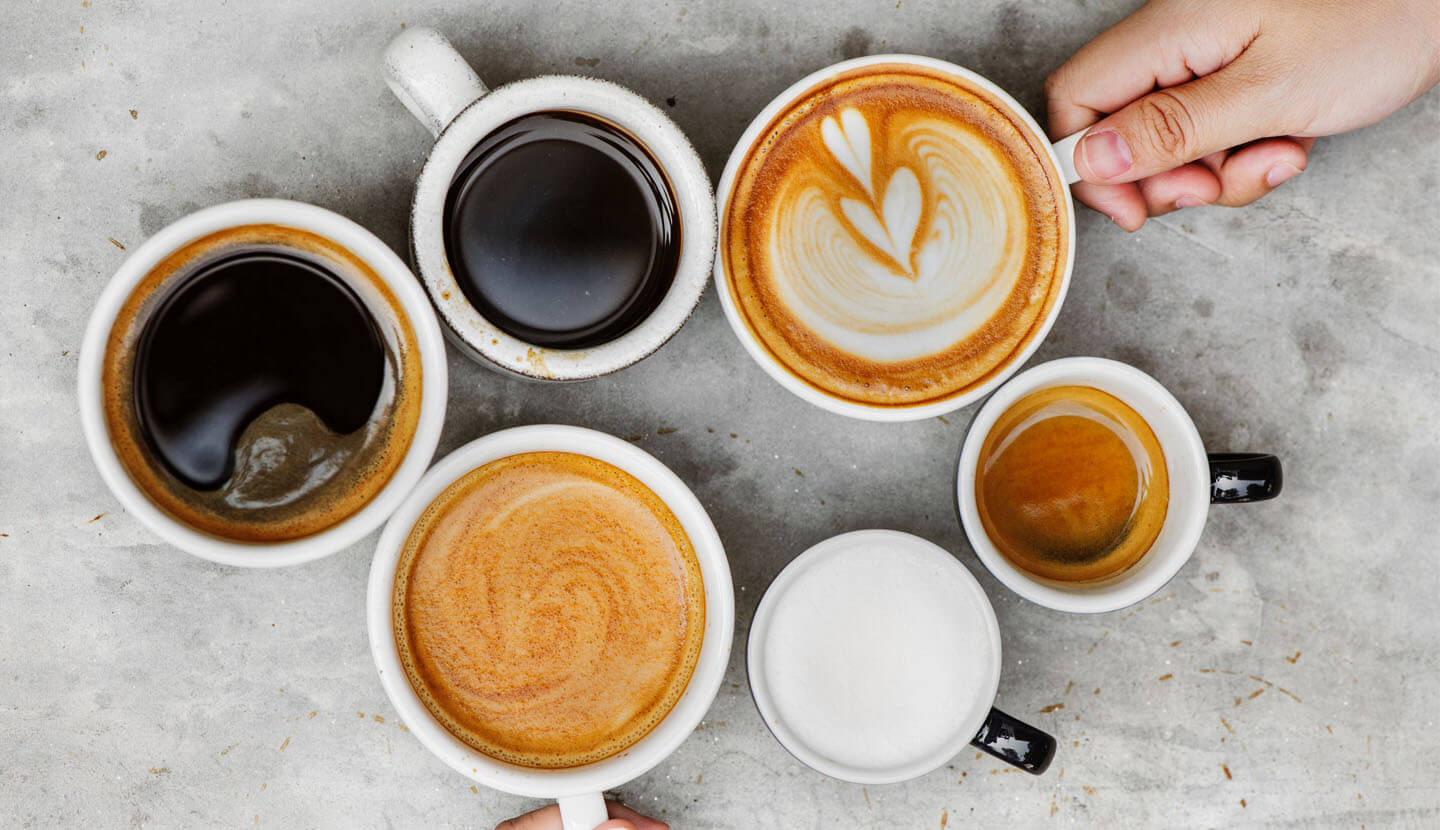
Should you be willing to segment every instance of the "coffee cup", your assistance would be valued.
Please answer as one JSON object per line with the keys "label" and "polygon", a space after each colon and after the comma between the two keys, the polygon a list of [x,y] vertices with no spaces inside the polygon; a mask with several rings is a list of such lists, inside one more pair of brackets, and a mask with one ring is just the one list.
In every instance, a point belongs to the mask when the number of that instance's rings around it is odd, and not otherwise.
{"label": "coffee cup", "polygon": [[978,582],[952,554],[919,536],[892,530],[861,530],[834,536],[814,545],[788,564],[767,588],[751,623],[746,663],[753,697],[766,726],[791,755],[816,771],[854,784],[891,784],[921,776],[945,764],[969,744],[1035,775],[1044,772],[1054,757],[1054,738],[994,708],[1002,663],[1000,634],[993,608]]}
{"label": "coffee cup", "polygon": [[693,146],[665,113],[633,92],[604,80],[567,76],[538,76],[489,90],[442,35],[432,29],[411,26],[394,39],[384,52],[384,72],[391,90],[436,138],[418,178],[411,210],[410,233],[412,261],[454,345],[480,364],[535,380],[584,380],[617,371],[652,354],[678,331],[700,300],[713,259],[716,228],[711,183]]}
{"label": "coffee cup", "polygon": [[102,478],[125,509],[168,543],[210,561],[246,568],[300,564],[338,551],[378,528],[425,472],[438,441],[448,390],[444,342],[432,309],[408,268],[382,241],[353,221],[314,205],[275,199],[251,199],[213,206],[190,214],[154,234],[131,252],[102,292],[87,325],[79,359],[78,398],[84,437]]}
{"label": "coffee cup", "polygon": [[726,318],[745,349],[767,374],[799,397],[834,413],[867,420],[902,421],[938,416],[981,399],[1016,371],[1036,351],[1056,319],[1068,287],[1074,259],[1073,153],[1078,133],[1052,145],[1033,118],[996,84],[967,69],[926,56],[874,55],[841,62],[808,75],[775,97],[746,128],[730,156],[717,191],[721,235],[714,276]]}
{"label": "coffee cup", "polygon": [[[720,539],[700,502],[674,473],[643,450],[609,435],[572,426],[538,425],[502,430],[466,444],[438,462],[400,506],[381,535],[371,568],[367,596],[367,619],[371,650],[382,686],[411,733],[448,765],[479,784],[516,795],[558,800],[566,830],[590,830],[607,819],[602,793],[644,774],[677,748],[702,720],[724,677],[733,635],[734,603],[728,564]],[[495,736],[504,731],[493,718],[486,727],[468,727],[461,696],[445,697],[429,670],[430,636],[416,630],[437,617],[420,608],[435,587],[468,608],[452,618],[472,627],[478,595],[493,612],[493,602],[508,602],[523,618],[480,628],[467,637],[435,637],[442,643],[465,642],[471,657],[488,659],[480,642],[492,637],[505,640],[504,654],[565,662],[573,649],[586,650],[594,637],[574,636],[558,618],[580,625],[605,612],[595,574],[604,566],[586,554],[565,565],[573,550],[591,543],[584,536],[558,538],[574,529],[573,511],[596,511],[590,491],[577,490],[574,502],[561,502],[569,473],[545,468],[557,464],[598,465],[604,475],[633,480],[660,502],[688,540],[703,591],[703,617],[698,648],[689,676],[642,727],[639,739],[593,754],[580,747],[542,746],[535,739],[549,727],[521,730],[521,749]],[[458,525],[467,533],[491,532],[490,542],[437,543],[435,551],[484,550],[487,559],[468,561],[428,582],[425,560],[427,547],[432,534],[447,534],[446,516],[457,499],[482,498],[473,487],[491,487],[482,493],[509,493],[502,509],[484,508]],[[532,682],[548,689],[560,677],[573,684],[555,698],[570,712],[592,691],[609,701],[616,688],[588,689],[597,673],[550,664],[536,669]],[[627,604],[633,613],[611,620],[621,628],[663,599],[658,593],[638,601],[626,587],[644,580],[615,576],[613,600]],[[569,510],[563,532],[549,539],[530,520],[549,511]],[[549,694],[526,685],[524,693],[494,695],[491,700],[522,700],[533,715]],[[618,665],[626,695],[641,685],[642,667],[628,658]],[[498,676],[521,673],[485,670],[476,675],[480,684],[511,681]],[[667,637],[676,627],[659,624],[639,639],[643,642]],[[601,525],[624,524],[624,510],[603,511]],[[487,579],[490,590],[470,592],[456,581]],[[562,743],[581,730],[569,721],[554,730]],[[501,550],[519,539],[529,540],[516,548],[511,571]],[[497,581],[523,571],[525,585]],[[525,469],[540,477],[533,488],[522,482]],[[538,760],[521,756],[543,751],[551,754]],[[521,478],[489,479],[489,475],[513,475]]]}
{"label": "coffee cup", "polygon": [[[959,519],[979,559],[997,579],[1024,598],[1056,610],[1087,613],[1115,611],[1140,601],[1160,590],[1190,558],[1198,543],[1211,505],[1267,500],[1278,495],[1284,481],[1280,459],[1264,453],[1208,453],[1192,420],[1175,397],[1151,376],[1127,364],[1095,357],[1070,357],[1047,362],[1017,375],[985,402],[971,424],[960,455],[956,479]],[[1047,417],[1045,398],[1058,396],[1058,408],[1051,411],[1097,431],[1104,424],[1118,433],[1143,432],[1143,441],[1123,434],[1120,439],[1133,449],[1140,474],[1123,487],[1102,480],[1109,466],[1095,448],[1110,438],[1053,433],[1056,443],[1048,448],[1023,434],[1038,435]],[[997,478],[997,492],[1036,522],[1047,521],[1054,527],[1030,526],[1013,535],[1045,540],[1044,545],[1054,549],[1053,570],[1005,552],[1007,541],[996,537],[1003,523],[982,509],[986,476],[1022,477],[1038,484],[1027,491]],[[1131,555],[1108,573],[1087,574],[1085,570],[1142,531],[1145,535]],[[998,439],[1017,451],[1018,464],[987,460]],[[1113,411],[1100,411],[1075,396],[1099,391]],[[1071,545],[1062,537],[1098,533],[1099,545]],[[1105,500],[1115,500],[1123,509],[1114,520],[1103,518]],[[1075,475],[1054,466],[1077,458],[1086,453]],[[1012,432],[998,437],[1007,420],[1018,424]],[[1146,505],[1155,493],[1164,493],[1160,504]],[[1016,497],[1020,491],[1043,495]],[[1153,507],[1153,521],[1143,514]],[[1034,459],[1045,459],[1043,470]],[[1027,401],[1042,402],[1027,409]]]}

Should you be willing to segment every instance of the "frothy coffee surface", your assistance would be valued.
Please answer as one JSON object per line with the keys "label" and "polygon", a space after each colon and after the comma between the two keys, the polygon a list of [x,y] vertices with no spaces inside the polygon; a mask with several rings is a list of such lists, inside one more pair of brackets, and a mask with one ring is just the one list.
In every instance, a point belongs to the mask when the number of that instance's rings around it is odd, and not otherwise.
{"label": "frothy coffee surface", "polygon": [[986,684],[992,681],[995,656],[983,610],[969,600],[971,591],[946,564],[912,549],[867,540],[825,556],[806,569],[779,596],[763,641],[764,683],[780,725],[809,750],[834,762],[869,771],[882,771],[927,758],[955,740],[975,717],[977,708],[989,709]]}
{"label": "frothy coffee surface", "polygon": [[153,503],[183,523],[210,535],[247,542],[278,542],[318,533],[354,514],[378,494],[402,462],[418,423],[421,389],[419,353],[413,329],[389,287],[364,262],[334,242],[306,231],[273,225],[250,225],[223,230],[193,241],[163,260],[143,278],[121,309],[109,336],[102,372],[102,398],[111,441],[129,476]]}
{"label": "frothy coffee surface", "polygon": [[1003,368],[1034,338],[1059,293],[1067,248],[1064,188],[1045,161],[1046,143],[986,92],[955,77],[919,67],[895,64],[864,67],[830,80],[802,95],[761,133],[740,168],[728,200],[721,249],[731,292],[749,330],[791,372],[829,395],[869,405],[918,405],[962,394]]}
{"label": "frothy coffee surface", "polygon": [[1168,471],[1163,451],[1152,429],[1136,411],[1118,398],[1094,387],[1064,386],[1038,390],[1019,400],[997,418],[979,452],[975,482],[976,506],[987,536],[1003,556],[1022,569],[1040,577],[1069,582],[1091,582],[1119,575],[1140,562],[1163,528],[1169,501]]}
{"label": "frothy coffee surface", "polygon": [[529,767],[560,768],[583,765],[617,754],[640,740],[669,713],[686,688],[700,652],[705,614],[703,586],[692,543],[669,508],[638,479],[604,462],[577,454],[540,452],[507,457],[482,466],[458,480],[433,501],[411,531],[397,567],[393,604],[397,648],[413,689],[436,719],[461,741],[492,758]]}

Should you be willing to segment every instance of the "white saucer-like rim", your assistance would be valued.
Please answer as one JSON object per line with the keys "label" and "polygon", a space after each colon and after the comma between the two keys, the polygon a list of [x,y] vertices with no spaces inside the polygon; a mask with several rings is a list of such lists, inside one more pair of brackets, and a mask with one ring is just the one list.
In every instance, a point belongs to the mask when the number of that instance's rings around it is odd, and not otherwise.
{"label": "white saucer-like rim", "polygon": [[[249,199],[212,206],[183,217],[147,239],[128,256],[102,292],[89,319],[79,355],[78,396],[82,427],[89,451],[105,483],[126,510],[165,541],[189,553],[217,563],[241,567],[278,567],[305,563],[336,552],[358,541],[381,525],[425,472],[438,443],[448,396],[448,379],[444,339],[430,303],[406,264],[376,236],[352,220],[316,205],[280,199]],[[393,292],[414,331],[420,354],[422,391],[420,415],[406,455],[388,483],[359,511],[322,532],[290,541],[271,543],[246,543],[205,534],[177,520],[150,501],[128,475],[113,448],[104,416],[101,383],[106,345],[117,313],[142,279],[165,257],[196,239],[221,230],[251,224],[273,224],[308,231],[335,242],[368,264]]]}
{"label": "white saucer-like rim", "polygon": [[[697,498],[677,476],[653,456],[618,438],[588,429],[561,425],[537,425],[506,429],[465,444],[437,462],[394,514],[382,533],[371,565],[367,593],[367,625],[372,656],[383,688],[404,723],[423,745],[455,770],[485,786],[523,796],[552,799],[605,791],[642,775],[675,750],[703,719],[720,687],[730,655],[734,623],[734,597],[728,561],[717,531]],[[706,618],[701,651],[685,693],[657,727],[629,749],[596,763],[567,769],[538,769],[509,764],[483,755],[456,738],[435,719],[417,697],[400,662],[395,637],[392,608],[395,573],[403,546],[420,514],[454,481],[488,462],[520,453],[544,451],[579,453],[609,463],[633,475],[658,495],[679,519],[694,547],[704,583]]]}
{"label": "white saucer-like rim", "polygon": [[[690,141],[668,115],[639,95],[609,81],[575,76],[538,76],[502,86],[473,102],[440,134],[417,179],[411,214],[411,252],[425,289],[448,329],[469,356],[492,368],[540,380],[574,381],[594,378],[633,365],[656,351],[675,335],[697,307],[709,278],[714,258],[717,230],[715,203],[708,175]],[[672,284],[656,309],[640,325],[613,341],[583,349],[542,348],[522,341],[498,328],[469,303],[450,270],[444,242],[444,202],[458,167],[478,142],[498,128],[523,115],[549,110],[587,113],[617,125],[637,139],[663,170],[675,197],[681,236],[680,254]]]}
{"label": "white saucer-like rim", "polygon": [[[1127,364],[1098,357],[1073,357],[1054,360],[1031,368],[997,391],[982,407],[970,425],[957,465],[957,506],[963,530],[981,562],[997,579],[1023,598],[1055,610],[1080,613],[1101,613],[1123,609],[1152,595],[1172,579],[1192,554],[1203,530],[1209,507],[1208,461],[1199,433],[1186,411],[1168,390],[1148,374]],[[1070,385],[1094,387],[1117,397],[1142,416],[1155,433],[1165,456],[1170,485],[1170,501],[1164,526],[1149,551],[1136,565],[1110,580],[1093,583],[1067,583],[1043,579],[1023,571],[1006,559],[989,539],[980,520],[975,498],[975,479],[981,445],[998,418],[1018,400],[1037,390]]]}
{"label": "white saucer-like rim", "polygon": [[718,250],[714,259],[714,282],[726,319],[747,353],[770,377],[797,396],[828,411],[858,419],[881,422],[898,422],[920,420],[954,411],[978,401],[1007,380],[1026,363],[1049,334],[1068,294],[1075,254],[1075,225],[1073,200],[1061,174],[1059,162],[1046,135],[1028,111],[996,84],[971,70],[934,58],[908,54],[881,54],[842,61],[809,74],[783,91],[753,119],[731,152],[716,190],[717,216],[723,221],[737,174],[749,150],[769,123],[786,107],[818,85],[852,69],[881,64],[910,64],[956,76],[984,89],[1006,105],[1046,150],[1047,173],[1062,184],[1067,243],[1059,290],[1053,305],[1028,343],[986,381],[958,395],[914,406],[873,406],[837,397],[816,387],[790,371],[771,354],[748,327],[740,313],[726,276],[724,251]]}
{"label": "white saucer-like rim", "polygon": [[[990,711],[997,693],[1002,662],[1000,632],[993,608],[981,585],[964,565],[946,550],[923,538],[899,530],[869,529],[840,534],[817,543],[792,560],[772,581],[761,600],[751,624],[746,650],[747,673],[752,697],[766,726],[779,743],[797,760],[820,773],[850,783],[873,785],[897,783],[924,775],[948,762],[974,738]],[[903,547],[929,555],[951,570],[985,620],[985,629],[992,645],[989,675],[981,684],[982,691],[973,703],[974,711],[965,726],[935,751],[905,764],[878,769],[869,769],[837,762],[811,749],[782,719],[769,693],[764,670],[764,649],[770,623],[790,587],[819,561],[857,546],[877,544]]]}

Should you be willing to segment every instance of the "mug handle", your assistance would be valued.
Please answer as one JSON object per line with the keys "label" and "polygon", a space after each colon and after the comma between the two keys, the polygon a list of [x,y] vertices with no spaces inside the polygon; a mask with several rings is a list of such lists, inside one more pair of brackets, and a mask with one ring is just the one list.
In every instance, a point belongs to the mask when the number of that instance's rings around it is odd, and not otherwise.
{"label": "mug handle", "polygon": [[1081,178],[1076,170],[1074,162],[1074,153],[1079,142],[1089,130],[1087,128],[1063,138],[1051,145],[1059,165],[1059,172],[1067,185],[1079,182]]}
{"label": "mug handle", "polygon": [[602,794],[597,792],[573,796],[563,797],[557,800],[562,819],[563,830],[592,830],[609,819],[608,811]]}
{"label": "mug handle", "polygon": [[403,31],[390,42],[383,54],[383,71],[387,85],[408,110],[436,137],[463,110],[476,100],[486,95],[489,89],[443,35],[429,27],[411,27]]}
{"label": "mug handle", "polygon": [[1053,759],[1056,746],[1055,739],[1047,733],[1020,721],[993,707],[986,720],[971,742],[973,746],[997,758],[1034,775],[1040,775],[1047,769]]}
{"label": "mug handle", "polygon": [[1277,497],[1281,491],[1283,482],[1283,472],[1280,460],[1274,455],[1258,453],[1208,453],[1211,482],[1211,503],[1241,503],[1267,500]]}

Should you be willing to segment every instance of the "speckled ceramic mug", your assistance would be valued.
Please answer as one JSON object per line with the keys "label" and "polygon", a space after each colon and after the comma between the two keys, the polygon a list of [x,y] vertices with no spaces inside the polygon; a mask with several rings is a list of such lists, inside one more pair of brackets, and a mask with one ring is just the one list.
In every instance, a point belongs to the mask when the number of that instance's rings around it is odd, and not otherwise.
{"label": "speckled ceramic mug", "polygon": [[[441,34],[430,28],[410,27],[394,39],[384,52],[384,73],[391,90],[437,139],[417,180],[411,215],[411,255],[417,272],[452,341],[463,353],[485,366],[532,379],[570,381],[593,378],[623,369],[654,353],[680,329],[700,300],[713,262],[716,233],[715,207],[708,174],[688,139],[665,113],[633,92],[609,81],[571,76],[540,76],[489,89]],[[638,325],[614,339],[585,349],[545,348],[509,334],[483,315],[467,298],[451,271],[445,243],[445,212],[447,195],[468,154],[487,136],[522,116],[546,112],[572,112],[597,118],[624,131],[646,150],[669,182],[678,214],[680,250],[672,281],[656,307]]]}

